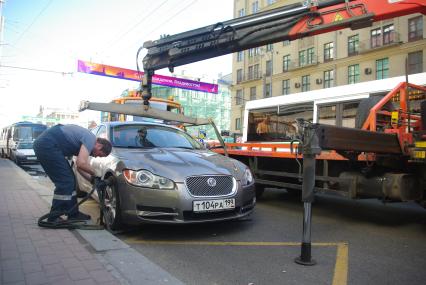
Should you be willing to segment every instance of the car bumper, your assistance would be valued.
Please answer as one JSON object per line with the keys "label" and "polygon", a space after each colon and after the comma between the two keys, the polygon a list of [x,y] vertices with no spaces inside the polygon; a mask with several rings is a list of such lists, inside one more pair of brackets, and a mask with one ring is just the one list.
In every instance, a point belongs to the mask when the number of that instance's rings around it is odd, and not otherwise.
{"label": "car bumper", "polygon": [[[190,195],[183,183],[179,183],[176,190],[157,190],[133,186],[127,183],[121,175],[117,180],[120,199],[120,203],[123,222],[128,224],[149,223],[169,223],[176,224],[199,223],[220,221],[238,219],[246,216],[253,212],[256,202],[254,184],[244,187],[238,183],[238,188],[236,192],[229,196],[207,197],[199,197],[195,198]],[[193,212],[193,200],[206,200],[225,199],[228,198],[235,198],[235,209],[204,212]]]}
{"label": "car bumper", "polygon": [[34,156],[16,156],[16,162],[20,164],[31,164],[38,163],[38,161],[36,157]]}

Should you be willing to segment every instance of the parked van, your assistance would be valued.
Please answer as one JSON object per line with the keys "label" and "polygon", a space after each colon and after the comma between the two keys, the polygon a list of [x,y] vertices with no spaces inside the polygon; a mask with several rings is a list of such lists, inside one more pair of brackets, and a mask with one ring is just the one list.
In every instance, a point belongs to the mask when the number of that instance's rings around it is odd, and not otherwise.
{"label": "parked van", "polygon": [[0,135],[0,153],[1,157],[7,158],[11,158],[12,149],[16,149],[19,141],[34,141],[43,131],[47,129],[46,125],[36,123],[28,122],[19,122],[3,128]]}

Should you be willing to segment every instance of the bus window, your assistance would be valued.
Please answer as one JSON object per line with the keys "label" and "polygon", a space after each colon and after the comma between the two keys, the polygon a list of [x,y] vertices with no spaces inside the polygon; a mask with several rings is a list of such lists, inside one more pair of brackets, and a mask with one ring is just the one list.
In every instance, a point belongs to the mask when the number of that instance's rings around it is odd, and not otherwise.
{"label": "bus window", "polygon": [[295,139],[297,135],[297,128],[296,119],[301,118],[312,121],[313,107],[313,102],[294,105],[280,106],[277,108],[271,108],[260,110],[254,110],[249,112],[247,141],[283,141]]}
{"label": "bus window", "polygon": [[319,106],[318,111],[319,114],[318,119],[318,123],[322,124],[331,125],[336,125],[336,105],[330,105],[326,106]]}
{"label": "bus window", "polygon": [[335,103],[332,105],[322,105],[318,106],[318,123],[322,124],[347,127],[355,128],[355,120],[356,112],[359,104],[359,100],[355,102],[345,102]]}

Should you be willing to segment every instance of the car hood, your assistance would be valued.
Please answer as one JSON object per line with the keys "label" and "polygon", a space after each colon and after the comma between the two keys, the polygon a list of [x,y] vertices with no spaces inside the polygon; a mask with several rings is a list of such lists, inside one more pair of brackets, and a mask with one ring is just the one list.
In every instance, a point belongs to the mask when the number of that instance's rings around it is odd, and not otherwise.
{"label": "car hood", "polygon": [[166,148],[136,149],[130,149],[114,148],[114,154],[121,162],[122,168],[127,168],[135,170],[144,169],[148,170],[155,174],[174,180],[176,182],[183,182],[185,177],[197,175],[233,175],[238,181],[243,174],[245,166],[238,161],[213,152],[208,150],[196,150],[188,149]]}

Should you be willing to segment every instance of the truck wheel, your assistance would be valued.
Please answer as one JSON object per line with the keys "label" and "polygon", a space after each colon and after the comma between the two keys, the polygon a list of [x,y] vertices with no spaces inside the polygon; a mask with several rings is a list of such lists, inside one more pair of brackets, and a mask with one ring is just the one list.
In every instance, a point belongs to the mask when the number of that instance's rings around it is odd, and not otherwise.
{"label": "truck wheel", "polygon": [[[357,129],[361,129],[369,114],[372,107],[373,107],[384,97],[382,96],[371,96],[373,97],[366,98],[362,100],[361,101],[357,109],[355,120],[355,126]],[[394,106],[392,102],[387,102],[382,108],[382,110],[390,111],[394,110]]]}
{"label": "truck wheel", "polygon": [[262,196],[266,187],[266,186],[261,184],[257,184],[255,185],[256,199],[260,199]]}

